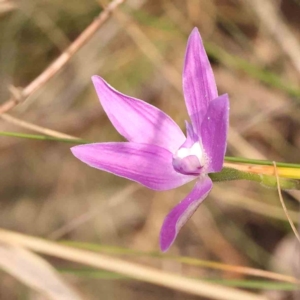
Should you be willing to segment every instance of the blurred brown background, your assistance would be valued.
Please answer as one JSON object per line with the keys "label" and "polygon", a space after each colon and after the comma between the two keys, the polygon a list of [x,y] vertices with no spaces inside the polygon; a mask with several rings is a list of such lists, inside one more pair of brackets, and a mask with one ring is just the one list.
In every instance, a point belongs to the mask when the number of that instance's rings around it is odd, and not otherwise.
{"label": "blurred brown background", "polygon": [[[269,1],[249,0],[210,0],[164,1],[127,0],[57,75],[25,101],[9,112],[13,117],[94,142],[122,140],[101,108],[90,79],[91,75],[98,74],[123,93],[142,99],[164,110],[183,127],[187,116],[181,88],[181,74],[187,38],[194,25],[199,28],[211,60],[220,94],[229,93],[231,103],[230,126],[227,155],[300,163],[300,86],[300,2],[296,0]],[[151,253],[158,250],[158,234],[164,217],[170,209],[188,193],[191,185],[166,192],[154,192],[113,175],[90,168],[74,158],[69,149],[72,145],[51,141],[27,140],[0,136],[0,227],[55,240],[61,239],[128,248],[149,253],[141,258],[134,258],[143,263],[188,276],[204,278],[238,278],[242,276],[211,271],[195,266],[184,266],[178,262],[153,258]],[[291,230],[282,211],[276,190],[267,189],[256,183],[239,181],[215,184],[213,191],[181,232],[169,254],[188,256],[230,264],[249,266],[297,275],[299,268],[299,253],[290,234]],[[24,87],[43,71],[93,20],[101,12],[101,3],[94,0],[78,1],[2,1],[0,7],[0,104],[10,97],[9,86]],[[88,275],[79,272],[65,275],[87,299],[133,299],[200,299],[173,291],[130,280]],[[36,299],[34,294],[3,271],[0,275],[0,299]],[[297,212],[300,193],[283,194],[294,221],[298,222]],[[0,118],[1,131],[34,133]],[[268,291],[272,299],[297,299],[295,293]],[[54,265],[60,268],[71,267],[64,262],[53,260]]]}

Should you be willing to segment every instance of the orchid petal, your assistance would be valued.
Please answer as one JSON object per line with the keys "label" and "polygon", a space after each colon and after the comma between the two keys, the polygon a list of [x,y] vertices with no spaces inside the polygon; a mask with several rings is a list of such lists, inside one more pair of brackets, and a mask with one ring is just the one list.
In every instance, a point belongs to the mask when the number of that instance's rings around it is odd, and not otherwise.
{"label": "orchid petal", "polygon": [[183,77],[183,88],[187,110],[192,122],[192,124],[196,133],[200,134],[200,130],[203,117],[206,113],[210,100],[215,99],[218,95],[217,89],[212,69],[203,45],[200,34],[197,28],[194,29],[190,35],[188,40],[185,58]]}
{"label": "orchid petal", "polygon": [[104,110],[117,131],[126,138],[130,142],[150,144],[156,145],[166,149],[172,152],[176,151],[182,144],[185,140],[185,136],[179,127],[167,114],[155,107],[141,100],[124,95],[113,88],[100,77],[98,76],[93,76],[92,79],[97,93]]}
{"label": "orchid petal", "polygon": [[156,190],[167,190],[175,188],[184,184],[194,179],[196,177],[179,174],[175,171],[172,165],[172,153],[167,150],[157,146],[153,145],[122,142],[117,143],[98,143],[75,146],[71,150],[74,156],[92,167],[106,171],[114,174],[140,183],[149,188]]}
{"label": "orchid petal", "polygon": [[199,137],[198,136],[194,131],[193,126],[187,121],[185,121],[186,129],[186,133],[187,137],[185,142],[184,143],[181,147],[186,147],[188,148],[192,146],[197,142],[199,141]]}
{"label": "orchid petal", "polygon": [[207,113],[205,117],[201,126],[201,132],[202,144],[205,152],[209,160],[209,165],[206,171],[208,173],[214,172],[218,172],[222,169],[226,148],[227,133],[229,121],[229,99],[227,93],[215,99],[210,102]]}
{"label": "orchid petal", "polygon": [[183,200],[176,206],[170,212],[165,219],[161,230],[160,237],[160,247],[163,252],[168,250],[175,240],[178,233],[182,227],[188,220],[206,197],[212,188],[212,183],[211,179],[207,176],[205,176],[197,181],[193,189],[184,200]]}
{"label": "orchid petal", "polygon": [[200,174],[201,172],[202,167],[201,165],[198,157],[194,155],[190,155],[188,156],[183,158],[173,157],[173,165],[174,169],[180,173],[188,175],[194,175],[196,176]]}

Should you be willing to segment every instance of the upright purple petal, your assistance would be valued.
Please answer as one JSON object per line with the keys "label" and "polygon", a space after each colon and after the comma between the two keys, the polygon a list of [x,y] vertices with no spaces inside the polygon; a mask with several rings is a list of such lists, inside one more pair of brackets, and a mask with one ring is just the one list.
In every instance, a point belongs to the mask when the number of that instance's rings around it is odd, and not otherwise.
{"label": "upright purple petal", "polygon": [[125,137],[128,141],[132,142],[150,144],[156,145],[167,149],[172,152],[176,151],[181,146],[185,139],[185,136],[179,127],[167,114],[155,107],[141,100],[124,95],[113,88],[100,77],[98,76],[93,76],[92,79],[97,93],[101,103],[110,120],[118,132]]}
{"label": "upright purple petal", "polygon": [[132,143],[123,142],[125,143],[100,143],[81,145],[71,148],[72,153],[79,159],[92,167],[106,171],[114,174],[140,183],[154,190],[167,190],[175,188],[184,184],[194,179],[195,177],[180,174],[175,171],[172,165],[172,153],[165,149],[154,145]]}
{"label": "upright purple petal", "polygon": [[198,136],[195,132],[192,125],[187,121],[185,121],[186,129],[186,133],[187,137],[185,142],[184,143],[181,147],[185,147],[189,148],[193,146],[195,143],[199,141],[199,137]]}
{"label": "upright purple petal", "polygon": [[212,183],[211,179],[207,176],[205,176],[197,181],[193,189],[188,196],[172,209],[165,219],[161,230],[160,237],[160,247],[163,252],[168,250],[175,240],[178,233],[182,227],[192,215],[198,207],[206,197],[210,191],[212,187]]}
{"label": "upright purple petal", "polygon": [[188,40],[185,58],[183,77],[183,88],[187,109],[194,128],[199,135],[202,121],[208,107],[209,101],[216,98],[218,94],[212,69],[203,45],[200,34],[197,28],[194,28]]}
{"label": "upright purple petal", "polygon": [[208,173],[214,172],[218,172],[222,169],[226,148],[227,133],[229,121],[229,99],[227,93],[215,99],[210,102],[209,107],[202,124],[201,128],[201,132],[202,144],[205,152],[210,161],[208,168],[206,171]]}

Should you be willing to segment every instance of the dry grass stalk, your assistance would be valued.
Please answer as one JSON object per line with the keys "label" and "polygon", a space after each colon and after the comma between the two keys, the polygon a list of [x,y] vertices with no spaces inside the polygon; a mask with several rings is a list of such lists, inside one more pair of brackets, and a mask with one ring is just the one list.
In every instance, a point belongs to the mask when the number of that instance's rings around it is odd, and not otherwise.
{"label": "dry grass stalk", "polygon": [[300,237],[298,232],[289,214],[283,199],[280,186],[278,173],[276,165],[276,163],[275,161],[273,162],[275,175],[277,183],[277,188],[280,201],[285,214],[294,233],[296,237],[300,244]]}
{"label": "dry grass stalk", "polygon": [[79,300],[81,299],[64,281],[54,268],[44,260],[37,255],[21,247],[7,243],[0,243],[0,264],[1,268],[22,282],[26,285],[47,297],[47,299],[60,300],[70,299],[75,300]]}
{"label": "dry grass stalk", "polygon": [[18,126],[37,132],[53,137],[66,139],[77,140],[79,139],[75,137],[70,135],[69,135],[43,127],[24,121],[12,116],[8,114],[0,114],[0,118],[5,121]]}
{"label": "dry grass stalk", "polygon": [[6,243],[10,243],[27,248],[33,251],[57,257],[96,268],[102,269],[114,272],[146,282],[183,292],[200,296],[206,297],[217,300],[241,300],[268,300],[265,296],[255,294],[248,292],[204,282],[200,280],[190,279],[182,276],[176,275],[152,268],[133,263],[120,259],[107,257],[103,255],[84,250],[76,249],[40,239],[0,229],[0,240]]}
{"label": "dry grass stalk", "polygon": [[90,39],[101,26],[101,25],[110,17],[111,13],[125,0],[113,0],[99,15],[79,36],[61,55],[36,78],[28,85],[20,91],[20,97],[15,97],[14,95],[6,102],[0,106],[0,114],[7,112],[17,105],[19,102],[23,101],[34,92],[39,89],[46,83],[64,67],[78,50]]}
{"label": "dry grass stalk", "polygon": [[276,3],[272,0],[273,1],[267,0],[263,1],[257,0],[250,0],[252,1],[247,1],[247,5],[250,5],[262,24],[264,29],[266,29],[270,35],[272,35],[277,42],[278,45],[282,50],[290,59],[294,66],[296,70],[300,73],[300,59],[299,61],[300,53],[300,45],[297,39],[285,22],[283,18],[280,14],[276,8]]}

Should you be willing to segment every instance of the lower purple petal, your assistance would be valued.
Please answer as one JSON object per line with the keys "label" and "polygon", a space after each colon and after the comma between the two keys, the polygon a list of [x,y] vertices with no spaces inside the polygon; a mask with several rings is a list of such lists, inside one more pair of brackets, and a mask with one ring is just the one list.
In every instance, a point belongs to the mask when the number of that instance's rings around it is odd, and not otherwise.
{"label": "lower purple petal", "polygon": [[206,171],[207,173],[218,172],[222,169],[223,165],[224,158],[226,150],[227,140],[227,133],[229,121],[229,101],[228,96],[229,95],[225,94],[211,101],[210,101],[207,113],[202,122],[201,127],[201,134],[202,144],[205,152],[210,161],[209,160],[209,165]]}
{"label": "lower purple petal", "polygon": [[160,233],[160,247],[163,252],[168,250],[175,240],[178,233],[182,227],[188,220],[206,197],[212,188],[212,180],[207,176],[198,180],[193,189],[186,198],[182,200],[179,204],[172,209],[165,219]]}
{"label": "lower purple petal", "polygon": [[188,175],[193,175],[198,176],[201,172],[202,167],[197,156],[193,155],[191,155],[184,158],[173,158],[173,165],[174,169],[180,173]]}
{"label": "lower purple petal", "polygon": [[71,148],[72,153],[80,160],[91,166],[140,183],[154,190],[167,190],[175,188],[184,184],[196,178],[195,176],[184,175],[176,172],[173,167],[172,162],[172,153],[167,150],[157,146],[153,145],[122,142],[117,143],[100,143],[81,145]]}

